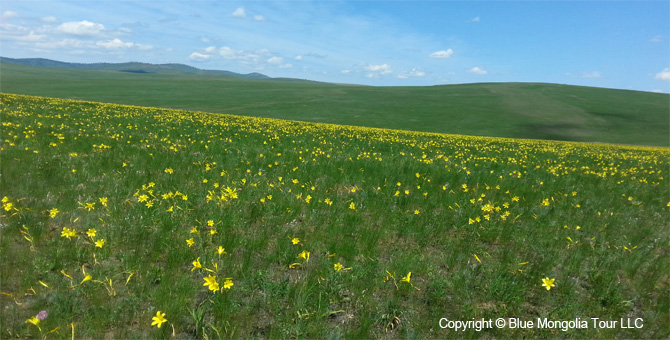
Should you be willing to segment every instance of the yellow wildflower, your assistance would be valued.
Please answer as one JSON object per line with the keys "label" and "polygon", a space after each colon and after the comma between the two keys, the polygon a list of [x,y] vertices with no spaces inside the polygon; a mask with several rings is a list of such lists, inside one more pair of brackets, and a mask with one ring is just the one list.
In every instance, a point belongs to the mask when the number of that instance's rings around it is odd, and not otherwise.
{"label": "yellow wildflower", "polygon": [[34,316],[24,322],[34,325],[41,331],[41,329],[39,325],[40,321],[36,316]]}
{"label": "yellow wildflower", "polygon": [[305,262],[309,262],[310,252],[303,250],[297,257],[297,258],[301,258],[305,260]]}
{"label": "yellow wildflower", "polygon": [[223,288],[226,289],[230,289],[234,284],[231,278],[226,278],[224,282],[224,284]]}
{"label": "yellow wildflower", "polygon": [[94,210],[95,208],[95,202],[88,203],[82,204],[80,201],[79,204],[83,206],[83,207],[89,211]]}
{"label": "yellow wildflower", "polygon": [[156,325],[159,329],[161,326],[163,322],[164,324],[167,320],[165,318],[165,313],[161,313],[160,311],[157,311],[156,316],[155,315],[152,319],[153,321],[151,325],[152,326]]}
{"label": "yellow wildflower", "polygon": [[67,227],[63,227],[62,234],[61,232],[61,237],[65,237],[69,239],[71,238],[69,237],[77,237],[75,229],[68,229]]}
{"label": "yellow wildflower", "polygon": [[196,269],[201,269],[202,267],[202,266],[199,260],[201,258],[199,257],[194,261],[192,262],[193,266],[194,267],[190,270],[193,271]]}
{"label": "yellow wildflower", "polygon": [[204,286],[208,286],[209,290],[216,292],[219,288],[219,284],[216,281],[216,276],[208,275],[208,277],[203,278],[205,281],[206,282],[202,285]]}
{"label": "yellow wildflower", "polygon": [[553,287],[555,286],[554,282],[555,280],[554,278],[550,279],[548,277],[542,279],[543,284],[542,285],[544,288],[545,286],[547,291],[548,291]]}

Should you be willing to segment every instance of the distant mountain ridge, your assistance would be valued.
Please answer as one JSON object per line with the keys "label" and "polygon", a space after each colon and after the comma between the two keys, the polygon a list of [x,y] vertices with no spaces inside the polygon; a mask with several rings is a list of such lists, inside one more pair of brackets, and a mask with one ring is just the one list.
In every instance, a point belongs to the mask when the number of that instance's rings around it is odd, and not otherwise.
{"label": "distant mountain ridge", "polygon": [[219,70],[206,70],[182,64],[175,63],[161,64],[154,64],[138,62],[110,63],[75,63],[65,62],[42,58],[16,58],[0,57],[0,62],[39,67],[67,69],[106,71],[112,71],[141,74],[146,73],[181,74],[219,75],[239,77],[249,79],[270,79],[272,78],[257,72],[246,74],[242,74],[229,71]]}

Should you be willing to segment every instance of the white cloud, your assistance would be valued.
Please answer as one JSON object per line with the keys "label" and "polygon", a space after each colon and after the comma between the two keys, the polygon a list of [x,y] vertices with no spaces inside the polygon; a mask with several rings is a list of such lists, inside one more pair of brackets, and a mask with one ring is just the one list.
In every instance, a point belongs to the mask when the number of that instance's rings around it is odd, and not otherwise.
{"label": "white cloud", "polygon": [[101,33],[105,28],[103,24],[95,23],[84,20],[79,22],[66,22],[57,27],[58,30],[65,33],[76,35],[97,35]]}
{"label": "white cloud", "polygon": [[232,48],[227,46],[222,46],[224,47],[219,48],[219,55],[226,59],[237,60],[252,62],[258,61],[261,56],[257,53],[248,51],[240,50],[236,50]]}
{"label": "white cloud", "polygon": [[38,32],[31,30],[27,27],[16,25],[10,24],[0,23],[0,35],[4,40],[8,40],[26,42],[34,42],[44,40],[48,36],[40,33],[44,33],[44,30],[38,30]]}
{"label": "white cloud", "polygon": [[474,67],[468,70],[468,72],[473,74],[480,75],[486,75],[488,72],[481,67],[477,67],[479,66],[475,67]]}
{"label": "white cloud", "polygon": [[193,61],[205,61],[210,59],[211,57],[211,55],[197,52],[194,52],[189,55],[189,59]]}
{"label": "white cloud", "polygon": [[116,38],[115,39],[104,41],[99,41],[95,43],[95,46],[104,48],[109,49],[135,48],[143,50],[148,50],[153,48],[152,46],[148,45],[139,44],[130,42],[125,42],[120,39]]}
{"label": "white cloud", "polygon": [[318,58],[322,59],[327,57],[327,54],[323,54],[312,52],[308,53],[306,53],[305,56],[314,57],[314,58]]}
{"label": "white cloud", "polygon": [[76,39],[64,39],[60,41],[44,42],[35,43],[35,47],[40,48],[46,49],[63,48],[67,48],[69,49],[74,48],[80,48],[85,46],[85,43],[83,41]]}
{"label": "white cloud", "polygon": [[100,41],[96,42],[96,46],[103,47],[108,49],[129,48],[135,46],[135,44],[130,42],[125,42],[117,38],[114,39],[106,41]]}
{"label": "white cloud", "polygon": [[244,18],[246,17],[246,13],[244,8],[243,7],[239,7],[231,14],[233,17],[240,18]]}
{"label": "white cloud", "polygon": [[105,41],[100,41],[96,42],[96,46],[98,46],[110,49],[127,48],[133,47],[135,43],[121,41],[123,40],[116,38],[111,40]]}
{"label": "white cloud", "polygon": [[419,69],[414,68],[414,69],[404,72],[397,76],[401,79],[406,79],[412,77],[423,77],[427,74],[425,72]]}
{"label": "white cloud", "polygon": [[655,75],[655,79],[663,80],[666,81],[670,81],[670,68],[666,68],[661,72]]}
{"label": "white cloud", "polygon": [[14,11],[5,11],[0,15],[0,19],[1,18],[4,20],[10,19],[18,16],[18,13]]}
{"label": "white cloud", "polygon": [[327,57],[327,55],[326,54],[322,54],[311,52],[307,53],[301,54],[300,55],[296,55],[293,59],[296,61],[302,61],[306,59],[307,58],[312,58],[323,59]]}
{"label": "white cloud", "polygon": [[283,58],[275,56],[268,58],[267,61],[268,63],[273,64],[281,64],[283,62]]}
{"label": "white cloud", "polygon": [[600,78],[602,77],[600,73],[596,71],[592,71],[594,72],[584,72],[582,75],[583,78]]}
{"label": "white cloud", "polygon": [[447,50],[436,51],[429,55],[430,58],[436,58],[441,59],[450,58],[454,53],[455,52],[451,49],[447,49]]}
{"label": "white cloud", "polygon": [[215,52],[217,48],[214,46],[210,46],[204,49],[204,51],[208,53],[210,53]]}
{"label": "white cloud", "polygon": [[42,21],[48,23],[56,23],[58,21],[56,17],[52,16],[49,16],[41,18]]}
{"label": "white cloud", "polygon": [[256,15],[252,18],[256,21],[262,21],[260,22],[266,21],[266,18],[262,15]]}
{"label": "white cloud", "polygon": [[602,76],[599,72],[595,71],[591,72],[583,72],[578,74],[566,73],[566,76],[576,78],[588,78],[592,79],[601,78]]}
{"label": "white cloud", "polygon": [[47,38],[47,35],[35,34],[32,30],[28,35],[20,36],[15,38],[15,40],[29,42],[41,41]]}
{"label": "white cloud", "polygon": [[393,73],[393,72],[390,65],[388,64],[383,64],[379,65],[367,65],[364,70],[375,72],[382,75]]}
{"label": "white cloud", "polygon": [[653,43],[659,43],[663,41],[664,39],[665,38],[661,35],[657,35],[652,38],[649,40]]}
{"label": "white cloud", "polygon": [[12,34],[16,34],[20,32],[27,32],[28,28],[26,27],[12,24],[0,23],[0,28],[2,31],[3,35]]}
{"label": "white cloud", "polygon": [[664,92],[660,89],[653,89],[655,90],[651,90],[650,92],[658,93],[662,93]]}
{"label": "white cloud", "polygon": [[344,69],[339,72],[342,74],[349,74],[353,71],[348,69]]}
{"label": "white cloud", "polygon": [[[259,70],[263,69],[264,66],[269,65],[278,66],[282,68],[289,68],[294,66],[290,64],[285,64],[283,58],[275,55],[273,52],[267,49],[262,49],[251,51],[234,49],[228,46],[225,46],[218,48],[218,55],[225,59],[238,61],[241,64],[251,67],[255,67]],[[208,47],[204,52],[214,52],[215,49]]]}
{"label": "white cloud", "polygon": [[481,18],[480,20],[480,17],[476,16],[478,17],[475,17],[469,20],[471,21],[468,22],[476,22],[474,23],[480,22]]}
{"label": "white cloud", "polygon": [[423,77],[427,74],[425,72],[420,70],[414,69],[413,70],[409,72],[409,75],[413,77]]}

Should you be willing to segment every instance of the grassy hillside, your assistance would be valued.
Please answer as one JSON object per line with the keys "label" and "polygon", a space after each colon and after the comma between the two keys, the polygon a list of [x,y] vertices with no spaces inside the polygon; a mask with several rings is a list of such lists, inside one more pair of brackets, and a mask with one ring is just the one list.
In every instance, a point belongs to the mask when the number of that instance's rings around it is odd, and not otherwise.
{"label": "grassy hillside", "polygon": [[[0,182],[3,197],[0,212],[0,338],[413,338],[668,338],[670,334],[670,276],[668,215],[670,211],[669,154],[668,149],[431,134],[310,123],[2,94],[0,109]],[[497,320],[552,321],[551,327],[491,327],[455,331],[447,321]],[[562,330],[562,324],[577,319],[587,323],[586,328]],[[594,327],[592,318],[619,323],[614,328]],[[644,327],[626,328],[621,319]]]}
{"label": "grassy hillside", "polygon": [[487,136],[665,146],[670,146],[670,95],[643,92],[535,83],[503,83],[452,85],[425,87],[367,87],[281,79],[252,80],[235,77],[180,74],[144,74],[40,68],[3,63],[1,69],[0,87],[3,92],[127,104],[307,121],[432,132]]}
{"label": "grassy hillside", "polygon": [[123,72],[144,74],[148,73],[171,74],[187,74],[232,76],[253,79],[267,79],[268,77],[260,73],[240,74],[228,71],[210,70],[205,70],[182,64],[153,64],[137,62],[115,63],[71,63],[39,58],[25,58],[19,59],[0,57],[0,63],[6,63],[37,67],[78,70]]}

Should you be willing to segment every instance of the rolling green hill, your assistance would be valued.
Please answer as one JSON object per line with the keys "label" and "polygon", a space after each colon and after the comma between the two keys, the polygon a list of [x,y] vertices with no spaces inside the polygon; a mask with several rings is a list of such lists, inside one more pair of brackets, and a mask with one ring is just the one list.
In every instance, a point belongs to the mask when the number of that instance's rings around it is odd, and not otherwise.
{"label": "rolling green hill", "polygon": [[229,71],[217,70],[205,70],[182,64],[170,63],[172,64],[153,64],[137,62],[113,63],[74,63],[64,62],[41,58],[23,58],[19,59],[0,57],[0,62],[29,66],[52,68],[101,71],[109,71],[144,74],[149,73],[174,74],[186,74],[217,75],[232,76],[253,79],[268,79],[268,76],[258,73],[241,74]]}
{"label": "rolling green hill", "polygon": [[486,83],[421,87],[377,87],[335,84],[288,79],[251,79],[222,75],[143,73],[47,68],[1,63],[0,91],[7,93],[24,94],[125,104],[286,119],[293,120],[432,132],[486,136],[662,146],[670,146],[670,95],[635,91],[539,83]]}

